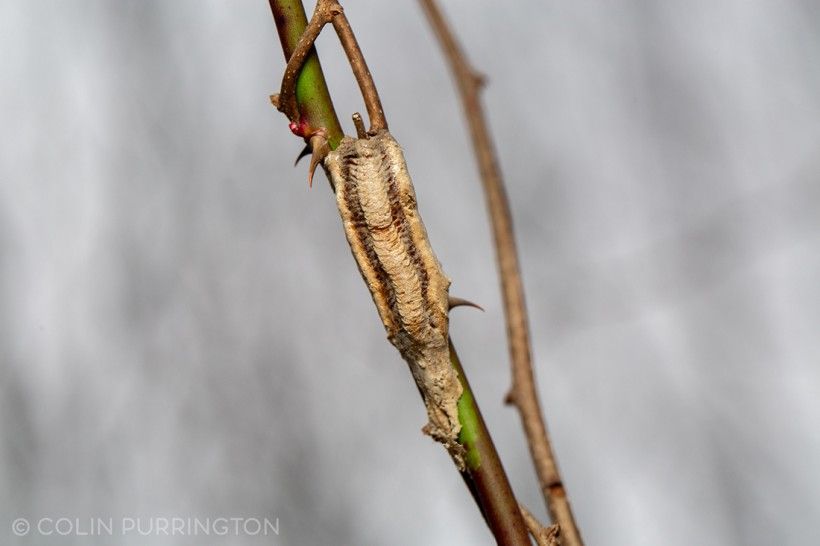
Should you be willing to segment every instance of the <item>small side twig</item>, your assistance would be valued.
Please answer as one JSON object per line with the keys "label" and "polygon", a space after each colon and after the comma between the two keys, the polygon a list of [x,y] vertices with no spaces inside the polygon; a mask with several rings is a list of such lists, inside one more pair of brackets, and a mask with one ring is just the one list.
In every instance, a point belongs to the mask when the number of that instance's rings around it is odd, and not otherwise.
{"label": "small side twig", "polygon": [[363,97],[370,122],[370,133],[374,134],[381,130],[388,129],[380,98],[364,57],[342,7],[336,0],[318,0],[314,13],[288,61],[284,74],[279,95],[272,97],[275,106],[287,116],[293,123],[299,119],[299,109],[296,98],[296,82],[306,58],[313,49],[315,41],[325,25],[332,23],[347,56]]}
{"label": "small side twig", "polygon": [[494,238],[504,305],[512,367],[512,385],[507,401],[518,409],[543,494],[552,520],[560,525],[563,541],[566,546],[582,546],[583,542],[575,522],[555,460],[542,414],[535,385],[527,314],[510,209],[479,95],[482,79],[472,68],[434,0],[419,0],[440,43],[455,78],[467,119],[486,197]]}
{"label": "small side twig", "polygon": [[350,63],[353,72],[362,93],[370,123],[370,135],[388,128],[381,101],[371,74],[357,41],[344,12],[340,11],[333,19],[332,23]]}
{"label": "small side twig", "polygon": [[554,524],[548,527],[544,527],[522,503],[519,507],[527,527],[530,533],[538,546],[561,546],[560,533],[560,525]]}
{"label": "small side twig", "polygon": [[[304,64],[299,71],[294,71],[295,85],[294,93],[297,104],[298,119],[293,119],[294,111],[293,106],[287,106],[290,110],[288,117],[291,123],[290,127],[293,132],[307,141],[321,128],[326,136],[330,149],[336,149],[344,135],[331,98],[315,48],[311,47],[304,58]],[[271,11],[275,22],[283,53],[286,61],[290,60],[294,55],[308,24],[307,17],[301,0],[269,0]],[[285,101],[281,101],[281,96],[273,95],[270,99],[280,111]]]}
{"label": "small side twig", "polygon": [[297,79],[303,67],[308,54],[313,51],[315,41],[324,26],[329,22],[332,15],[329,11],[320,9],[321,2],[317,5],[315,14],[310,20],[304,32],[299,39],[287,62],[280,88],[280,94],[272,97],[275,106],[293,122],[299,120],[299,107],[296,96],[296,85]]}

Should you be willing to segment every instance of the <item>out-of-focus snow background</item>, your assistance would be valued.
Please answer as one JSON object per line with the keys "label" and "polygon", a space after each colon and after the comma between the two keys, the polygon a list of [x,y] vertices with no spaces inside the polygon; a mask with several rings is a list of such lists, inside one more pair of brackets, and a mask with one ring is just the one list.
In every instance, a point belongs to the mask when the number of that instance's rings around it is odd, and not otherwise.
{"label": "out-of-focus snow background", "polygon": [[[266,1],[32,1],[0,3],[0,542],[6,544],[466,544],[494,543],[445,451],[418,432],[426,417],[405,365],[388,342],[344,240],[324,175],[309,192],[305,166],[291,167],[301,145],[266,98],[278,87],[284,62]],[[485,98],[513,209],[529,302],[540,391],[566,484],[588,545],[809,545],[820,541],[820,5],[810,0],[520,2],[460,1],[443,3],[475,65],[489,77]],[[518,495],[540,515],[543,509],[517,416],[501,403],[510,381],[495,269],[483,201],[459,105],[437,46],[416,3],[349,1],[344,3],[379,86],[393,133],[403,143],[427,227],[456,295],[479,301],[488,312],[456,311],[451,328]],[[265,517],[280,519],[280,536],[171,537],[14,536],[9,525],[17,518],[48,518]],[[336,38],[328,31],[318,45],[339,112],[350,133],[349,115],[363,106]]]}

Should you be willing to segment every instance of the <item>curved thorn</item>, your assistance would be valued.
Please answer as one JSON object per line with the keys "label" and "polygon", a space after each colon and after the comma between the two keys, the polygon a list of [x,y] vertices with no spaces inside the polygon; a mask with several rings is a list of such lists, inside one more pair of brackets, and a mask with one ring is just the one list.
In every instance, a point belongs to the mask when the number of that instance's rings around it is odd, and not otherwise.
{"label": "curved thorn", "polygon": [[485,311],[482,307],[475,303],[465,299],[452,296],[449,296],[448,301],[450,311],[451,310],[456,307],[463,306],[467,306],[475,308],[480,310],[483,312]]}
{"label": "curved thorn", "polygon": [[511,388],[505,396],[503,401],[505,405],[516,405],[516,400],[515,393],[513,388]]}
{"label": "curved thorn", "polygon": [[309,187],[312,187],[312,181],[316,168],[328,154],[330,151],[328,141],[322,130],[310,137],[309,146],[312,150],[312,153],[308,177]]}
{"label": "curved thorn", "polygon": [[310,154],[311,154],[311,148],[310,144],[306,144],[302,151],[299,153],[294,163],[294,167],[297,166],[300,160]]}

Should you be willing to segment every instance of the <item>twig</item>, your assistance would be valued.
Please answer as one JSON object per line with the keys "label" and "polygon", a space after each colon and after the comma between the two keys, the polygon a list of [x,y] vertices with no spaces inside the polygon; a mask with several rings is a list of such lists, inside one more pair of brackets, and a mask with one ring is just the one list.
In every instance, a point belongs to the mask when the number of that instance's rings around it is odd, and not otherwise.
{"label": "twig", "polygon": [[[335,149],[344,135],[333,105],[315,48],[311,47],[304,59],[304,64],[296,77],[294,94],[297,102],[298,119],[291,118],[293,110],[288,114],[291,123],[291,131],[307,140],[320,128],[324,128],[331,149]],[[307,25],[307,18],[301,0],[269,0],[270,5],[286,61],[292,58]],[[275,97],[270,97],[277,107],[281,106],[274,101]]]}
{"label": "twig", "polygon": [[555,524],[545,528],[522,503],[519,507],[529,531],[538,546],[561,546],[560,535],[560,526]]}
{"label": "twig", "polygon": [[469,126],[483,184],[492,225],[504,305],[512,367],[512,386],[507,400],[518,408],[542,491],[552,520],[559,524],[565,546],[582,546],[583,542],[575,522],[553,454],[537,395],[532,364],[527,314],[510,210],[479,96],[482,79],[472,68],[456,41],[435,0],[419,0],[438,39],[455,77]]}
{"label": "twig", "polygon": [[340,11],[333,19],[332,23],[350,63],[353,72],[362,93],[370,123],[370,133],[374,134],[381,130],[388,129],[380,98],[365,60],[357,41],[344,12]]}
{"label": "twig", "polygon": [[293,123],[299,119],[299,109],[296,98],[296,84],[297,78],[308,54],[314,50],[314,43],[325,24],[332,23],[347,56],[363,97],[370,121],[370,133],[374,134],[381,130],[388,129],[380,98],[367,65],[341,5],[336,0],[319,0],[311,19],[288,60],[278,97],[271,97],[275,104]]}
{"label": "twig", "polygon": [[287,116],[290,121],[294,122],[299,119],[299,107],[296,96],[296,82],[307,57],[309,53],[315,53],[314,43],[323,28],[330,20],[332,14],[326,10],[321,9],[321,1],[317,6],[314,14],[297,43],[287,62],[278,97],[273,99],[277,108]]}

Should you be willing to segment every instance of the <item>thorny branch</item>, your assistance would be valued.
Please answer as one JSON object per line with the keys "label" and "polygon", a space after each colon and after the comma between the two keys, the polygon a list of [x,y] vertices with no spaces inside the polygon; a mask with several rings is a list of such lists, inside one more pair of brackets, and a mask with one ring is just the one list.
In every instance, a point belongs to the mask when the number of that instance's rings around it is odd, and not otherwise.
{"label": "thorny branch", "polygon": [[[307,140],[308,144],[306,151],[310,150],[312,154],[309,170],[308,179],[311,186],[315,170],[334,145],[338,144],[324,127],[309,127],[303,124],[296,95],[297,81],[306,59],[314,49],[314,43],[324,26],[331,22],[339,38],[361,91],[370,122],[370,136],[388,128],[380,98],[364,57],[342,7],[336,0],[319,0],[313,15],[289,57],[281,85],[279,94],[271,96],[271,103],[288,117],[292,131]],[[362,137],[360,116],[357,112],[354,116],[357,132]],[[275,0],[271,0],[271,6],[275,17],[279,6]]]}
{"label": "thorny branch", "polygon": [[512,367],[512,385],[507,401],[515,406],[519,411],[541,488],[552,520],[560,525],[563,545],[568,546],[583,546],[582,540],[574,519],[554,457],[539,403],[533,372],[527,314],[510,209],[480,100],[481,79],[470,65],[437,5],[435,0],[419,0],[441,45],[455,78],[468,122],[483,184],[492,225],[504,305]]}
{"label": "thorny branch", "polygon": [[[329,150],[333,135],[321,124],[304,123],[299,110],[302,102],[296,91],[304,59],[310,58],[314,41],[325,24],[332,22],[350,62],[365,101],[371,125],[370,133],[374,135],[387,127],[379,98],[371,76],[342,8],[335,0],[319,0],[313,17],[307,25],[300,0],[269,0],[285,52],[292,50],[283,80],[280,95],[271,97],[273,103],[290,118],[293,132],[309,140],[313,153],[310,173]],[[463,393],[458,402],[459,420],[462,424],[459,442],[465,449],[467,464],[462,474],[500,546],[524,546],[530,544],[524,520],[488,431],[484,422],[454,348],[451,342],[449,348],[451,362],[463,387]],[[325,103],[304,105],[318,110],[322,113],[313,119],[337,119],[330,98],[326,93],[312,98],[312,102]],[[360,115],[354,113],[354,122],[359,138],[367,138]],[[320,67],[314,76],[320,87],[325,87]],[[294,33],[303,30],[303,34],[296,41]],[[454,299],[454,305],[465,304]]]}

